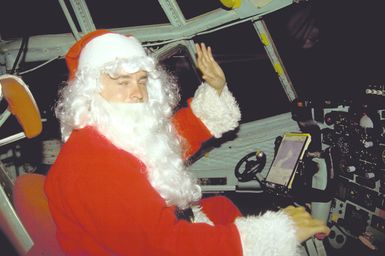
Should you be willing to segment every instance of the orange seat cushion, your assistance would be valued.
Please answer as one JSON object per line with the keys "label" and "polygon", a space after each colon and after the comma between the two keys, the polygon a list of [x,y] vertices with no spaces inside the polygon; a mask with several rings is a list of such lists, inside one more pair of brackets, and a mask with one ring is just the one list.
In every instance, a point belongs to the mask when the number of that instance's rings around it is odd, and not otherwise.
{"label": "orange seat cushion", "polygon": [[18,176],[15,183],[13,191],[13,201],[16,212],[34,242],[34,245],[31,251],[30,255],[62,255],[60,247],[56,239],[56,227],[51,215],[44,190],[44,186],[45,176],[37,174],[23,174],[25,175]]}

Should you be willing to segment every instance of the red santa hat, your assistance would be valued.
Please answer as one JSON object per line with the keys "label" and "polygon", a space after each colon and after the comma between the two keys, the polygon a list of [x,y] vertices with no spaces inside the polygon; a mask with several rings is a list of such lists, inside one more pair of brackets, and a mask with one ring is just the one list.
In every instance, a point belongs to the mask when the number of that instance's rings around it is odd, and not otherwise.
{"label": "red santa hat", "polygon": [[115,33],[108,30],[97,30],[87,34],[74,44],[69,50],[65,57],[68,69],[69,69],[69,81],[76,77],[75,76],[76,71],[84,68],[97,69],[101,68],[104,64],[121,58],[128,59],[147,56],[146,52],[139,41],[133,36],[127,36]]}

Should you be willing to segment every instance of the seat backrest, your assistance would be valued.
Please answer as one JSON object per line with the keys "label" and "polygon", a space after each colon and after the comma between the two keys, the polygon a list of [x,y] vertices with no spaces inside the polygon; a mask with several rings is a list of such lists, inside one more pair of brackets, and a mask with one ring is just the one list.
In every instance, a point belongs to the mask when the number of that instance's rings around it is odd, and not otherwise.
{"label": "seat backrest", "polygon": [[28,255],[64,255],[60,248],[60,247],[56,238],[56,227],[50,212],[46,196],[44,192],[44,186],[45,176],[38,174],[25,174],[17,177],[13,190],[13,201],[15,210],[24,226],[34,242],[32,249],[28,253]]}
{"label": "seat backrest", "polygon": [[16,118],[23,129],[24,133],[27,138],[32,138],[37,136],[41,133],[42,129],[42,125],[40,113],[37,105],[33,96],[30,91],[28,87],[20,77],[14,75],[6,74],[0,76],[0,99],[5,98],[8,104],[8,109]]}

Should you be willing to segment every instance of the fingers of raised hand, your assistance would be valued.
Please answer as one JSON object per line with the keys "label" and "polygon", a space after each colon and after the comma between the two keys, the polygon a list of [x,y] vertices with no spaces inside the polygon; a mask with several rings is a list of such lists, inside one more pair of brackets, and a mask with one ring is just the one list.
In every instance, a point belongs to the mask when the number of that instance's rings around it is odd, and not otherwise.
{"label": "fingers of raised hand", "polygon": [[196,44],[197,56],[197,62],[201,64],[210,65],[211,62],[215,61],[213,57],[211,47],[205,47],[207,46],[203,43],[199,43],[201,44]]}
{"label": "fingers of raised hand", "polygon": [[215,60],[214,59],[212,53],[212,49],[209,45],[206,49],[206,56],[207,60],[211,62]]}
{"label": "fingers of raised hand", "polygon": [[203,43],[201,43],[200,46],[202,53],[202,57],[203,61],[208,61],[209,59],[208,54],[209,56],[209,52],[205,44]]}

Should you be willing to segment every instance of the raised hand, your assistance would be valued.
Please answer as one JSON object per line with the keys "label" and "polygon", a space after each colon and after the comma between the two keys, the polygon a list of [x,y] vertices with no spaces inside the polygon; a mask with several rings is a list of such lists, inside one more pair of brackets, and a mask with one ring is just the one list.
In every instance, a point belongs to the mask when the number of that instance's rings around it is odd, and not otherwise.
{"label": "raised hand", "polygon": [[218,95],[220,95],[226,83],[225,75],[223,71],[213,57],[211,47],[206,47],[205,43],[195,44],[197,53],[197,65],[198,69],[202,72],[202,78],[212,87],[218,92]]}

